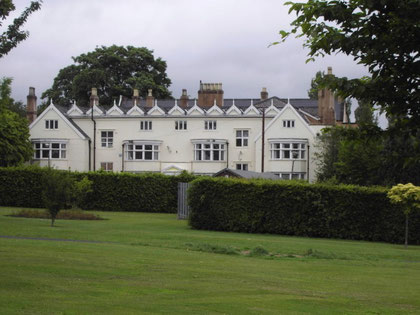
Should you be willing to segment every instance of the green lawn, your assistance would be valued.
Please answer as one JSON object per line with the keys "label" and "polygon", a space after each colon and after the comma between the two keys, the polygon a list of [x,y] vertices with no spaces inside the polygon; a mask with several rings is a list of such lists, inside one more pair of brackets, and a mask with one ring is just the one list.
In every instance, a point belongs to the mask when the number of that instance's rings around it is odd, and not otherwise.
{"label": "green lawn", "polygon": [[[420,247],[410,246],[407,251],[400,245],[364,242],[202,231],[191,230],[185,221],[178,221],[173,214],[94,212],[110,220],[96,221],[80,221],[58,220],[52,229],[48,220],[19,218],[4,216],[17,209],[0,208],[0,235],[24,237],[94,241],[99,243],[0,238],[0,314],[78,314],[107,313],[136,314],[140,313],[195,314],[258,314],[301,313],[324,314],[358,313],[383,314],[420,313]],[[251,257],[247,254],[257,247],[264,247],[272,256]],[[232,255],[215,253],[211,250],[240,253]]]}

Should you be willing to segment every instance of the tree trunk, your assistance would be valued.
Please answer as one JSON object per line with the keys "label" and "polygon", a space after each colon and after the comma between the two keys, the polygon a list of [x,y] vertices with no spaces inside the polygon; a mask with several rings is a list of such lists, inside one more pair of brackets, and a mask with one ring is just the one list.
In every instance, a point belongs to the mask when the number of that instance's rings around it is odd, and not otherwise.
{"label": "tree trunk", "polygon": [[407,249],[408,243],[408,222],[409,218],[408,217],[408,212],[406,215],[405,230],[405,249]]}
{"label": "tree trunk", "polygon": [[54,225],[55,217],[52,216],[51,221],[51,227],[55,226]]}

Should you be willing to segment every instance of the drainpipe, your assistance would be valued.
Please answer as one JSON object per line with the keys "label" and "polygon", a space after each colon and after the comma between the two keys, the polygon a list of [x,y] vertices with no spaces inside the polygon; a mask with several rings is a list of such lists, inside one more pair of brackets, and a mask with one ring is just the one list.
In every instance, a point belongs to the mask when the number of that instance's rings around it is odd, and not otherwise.
{"label": "drainpipe", "polygon": [[262,107],[262,153],[261,160],[261,173],[264,173],[264,158],[265,158],[264,154],[265,136],[265,107]]}
{"label": "drainpipe", "polygon": [[94,101],[91,110],[91,119],[93,122],[93,157],[93,171],[97,170],[96,169],[96,121],[94,119],[93,110],[95,103]]}
{"label": "drainpipe", "polygon": [[226,158],[227,162],[225,163],[227,163],[226,167],[229,168],[229,143],[228,141],[226,142],[227,150]]}

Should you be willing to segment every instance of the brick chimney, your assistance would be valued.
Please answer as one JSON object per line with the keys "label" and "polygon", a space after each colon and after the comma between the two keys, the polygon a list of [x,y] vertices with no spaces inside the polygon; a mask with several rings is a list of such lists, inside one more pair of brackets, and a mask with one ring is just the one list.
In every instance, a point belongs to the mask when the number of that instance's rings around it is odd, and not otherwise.
{"label": "brick chimney", "polygon": [[152,89],[148,89],[148,94],[146,98],[146,107],[150,107],[150,108],[154,106],[154,98],[152,94]]}
{"label": "brick chimney", "polygon": [[133,92],[133,98],[132,96],[133,102],[133,106],[139,106],[140,102],[139,91],[138,89],[134,89]]}
{"label": "brick chimney", "polygon": [[29,87],[29,93],[27,97],[27,118],[30,124],[31,123],[37,118],[37,107],[36,103],[37,101],[37,97],[35,94],[35,88],[33,87]]}
{"label": "brick chimney", "polygon": [[202,83],[200,80],[200,89],[198,92],[198,105],[204,108],[209,108],[213,106],[215,101],[218,106],[221,107],[223,106],[223,96],[224,92],[222,89],[222,83]]}
{"label": "brick chimney", "polygon": [[[320,123],[326,125],[335,125],[335,100],[334,93],[330,90],[325,88],[318,91],[318,115],[321,119]],[[332,68],[328,67],[328,75],[332,75]]]}
{"label": "brick chimney", "polygon": [[90,107],[94,107],[92,106],[94,105],[98,106],[99,102],[99,99],[97,93],[97,88],[92,88],[91,90],[90,103]]}
{"label": "brick chimney", "polygon": [[262,100],[268,99],[268,93],[266,88],[264,87],[263,86],[261,93],[260,92],[261,97],[261,101]]}
{"label": "brick chimney", "polygon": [[188,101],[189,99],[187,94],[187,90],[185,89],[182,90],[182,96],[181,94],[179,105],[180,107],[186,109],[188,105]]}

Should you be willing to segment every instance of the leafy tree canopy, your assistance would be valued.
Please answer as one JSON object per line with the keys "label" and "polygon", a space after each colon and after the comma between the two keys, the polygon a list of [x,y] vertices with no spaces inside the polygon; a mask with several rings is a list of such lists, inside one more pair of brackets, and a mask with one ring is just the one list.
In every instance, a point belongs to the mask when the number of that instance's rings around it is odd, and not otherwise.
{"label": "leafy tree canopy", "polygon": [[323,81],[324,76],[325,76],[324,72],[320,71],[317,71],[315,76],[311,81],[311,86],[309,90],[308,91],[308,97],[311,99],[317,100],[318,98],[318,90],[322,89],[321,85]]}
{"label": "leafy tree canopy", "polygon": [[28,122],[26,118],[21,117],[16,113],[8,109],[15,103],[10,96],[11,91],[10,86],[11,82],[11,78],[4,78],[0,80],[0,166],[16,166],[30,159],[32,155],[32,146],[29,140],[29,133]]}
{"label": "leafy tree canopy", "polygon": [[19,17],[15,18],[11,24],[7,28],[7,30],[3,29],[3,22],[16,8],[12,0],[0,0],[0,58],[8,54],[12,49],[16,47],[18,43],[24,40],[29,36],[29,32],[21,30],[26,21],[30,14],[40,9],[42,1],[32,1],[29,6],[23,11]]}
{"label": "leafy tree canopy", "polygon": [[344,97],[353,97],[379,107],[386,112],[388,116],[394,116],[396,120],[395,129],[402,131],[407,130],[415,135],[420,126],[420,94],[419,90],[420,80],[420,1],[416,0],[309,0],[305,3],[287,2],[290,7],[289,13],[295,12],[297,17],[291,24],[293,28],[289,31],[280,31],[281,41],[285,40],[291,35],[304,38],[304,46],[309,48],[308,61],[317,57],[339,52],[352,56],[358,63],[366,66],[371,75],[371,78],[352,79],[327,76],[326,86],[340,93]]}
{"label": "leafy tree canopy", "polygon": [[93,51],[73,58],[74,64],[61,69],[54,80],[53,86],[42,94],[42,98],[48,98],[53,100],[54,104],[67,106],[75,99],[79,105],[87,105],[89,102],[89,93],[92,87],[98,88],[99,103],[103,105],[112,105],[114,99],[116,99],[121,95],[128,97],[132,96],[134,87],[139,89],[140,95],[147,96],[147,89],[153,89],[153,96],[159,98],[170,98],[171,94],[168,89],[172,81],[167,76],[166,71],[167,65],[165,61],[160,58],[154,58],[152,51],[144,47],[138,48],[131,46],[126,47],[113,45],[109,47],[98,47]]}

